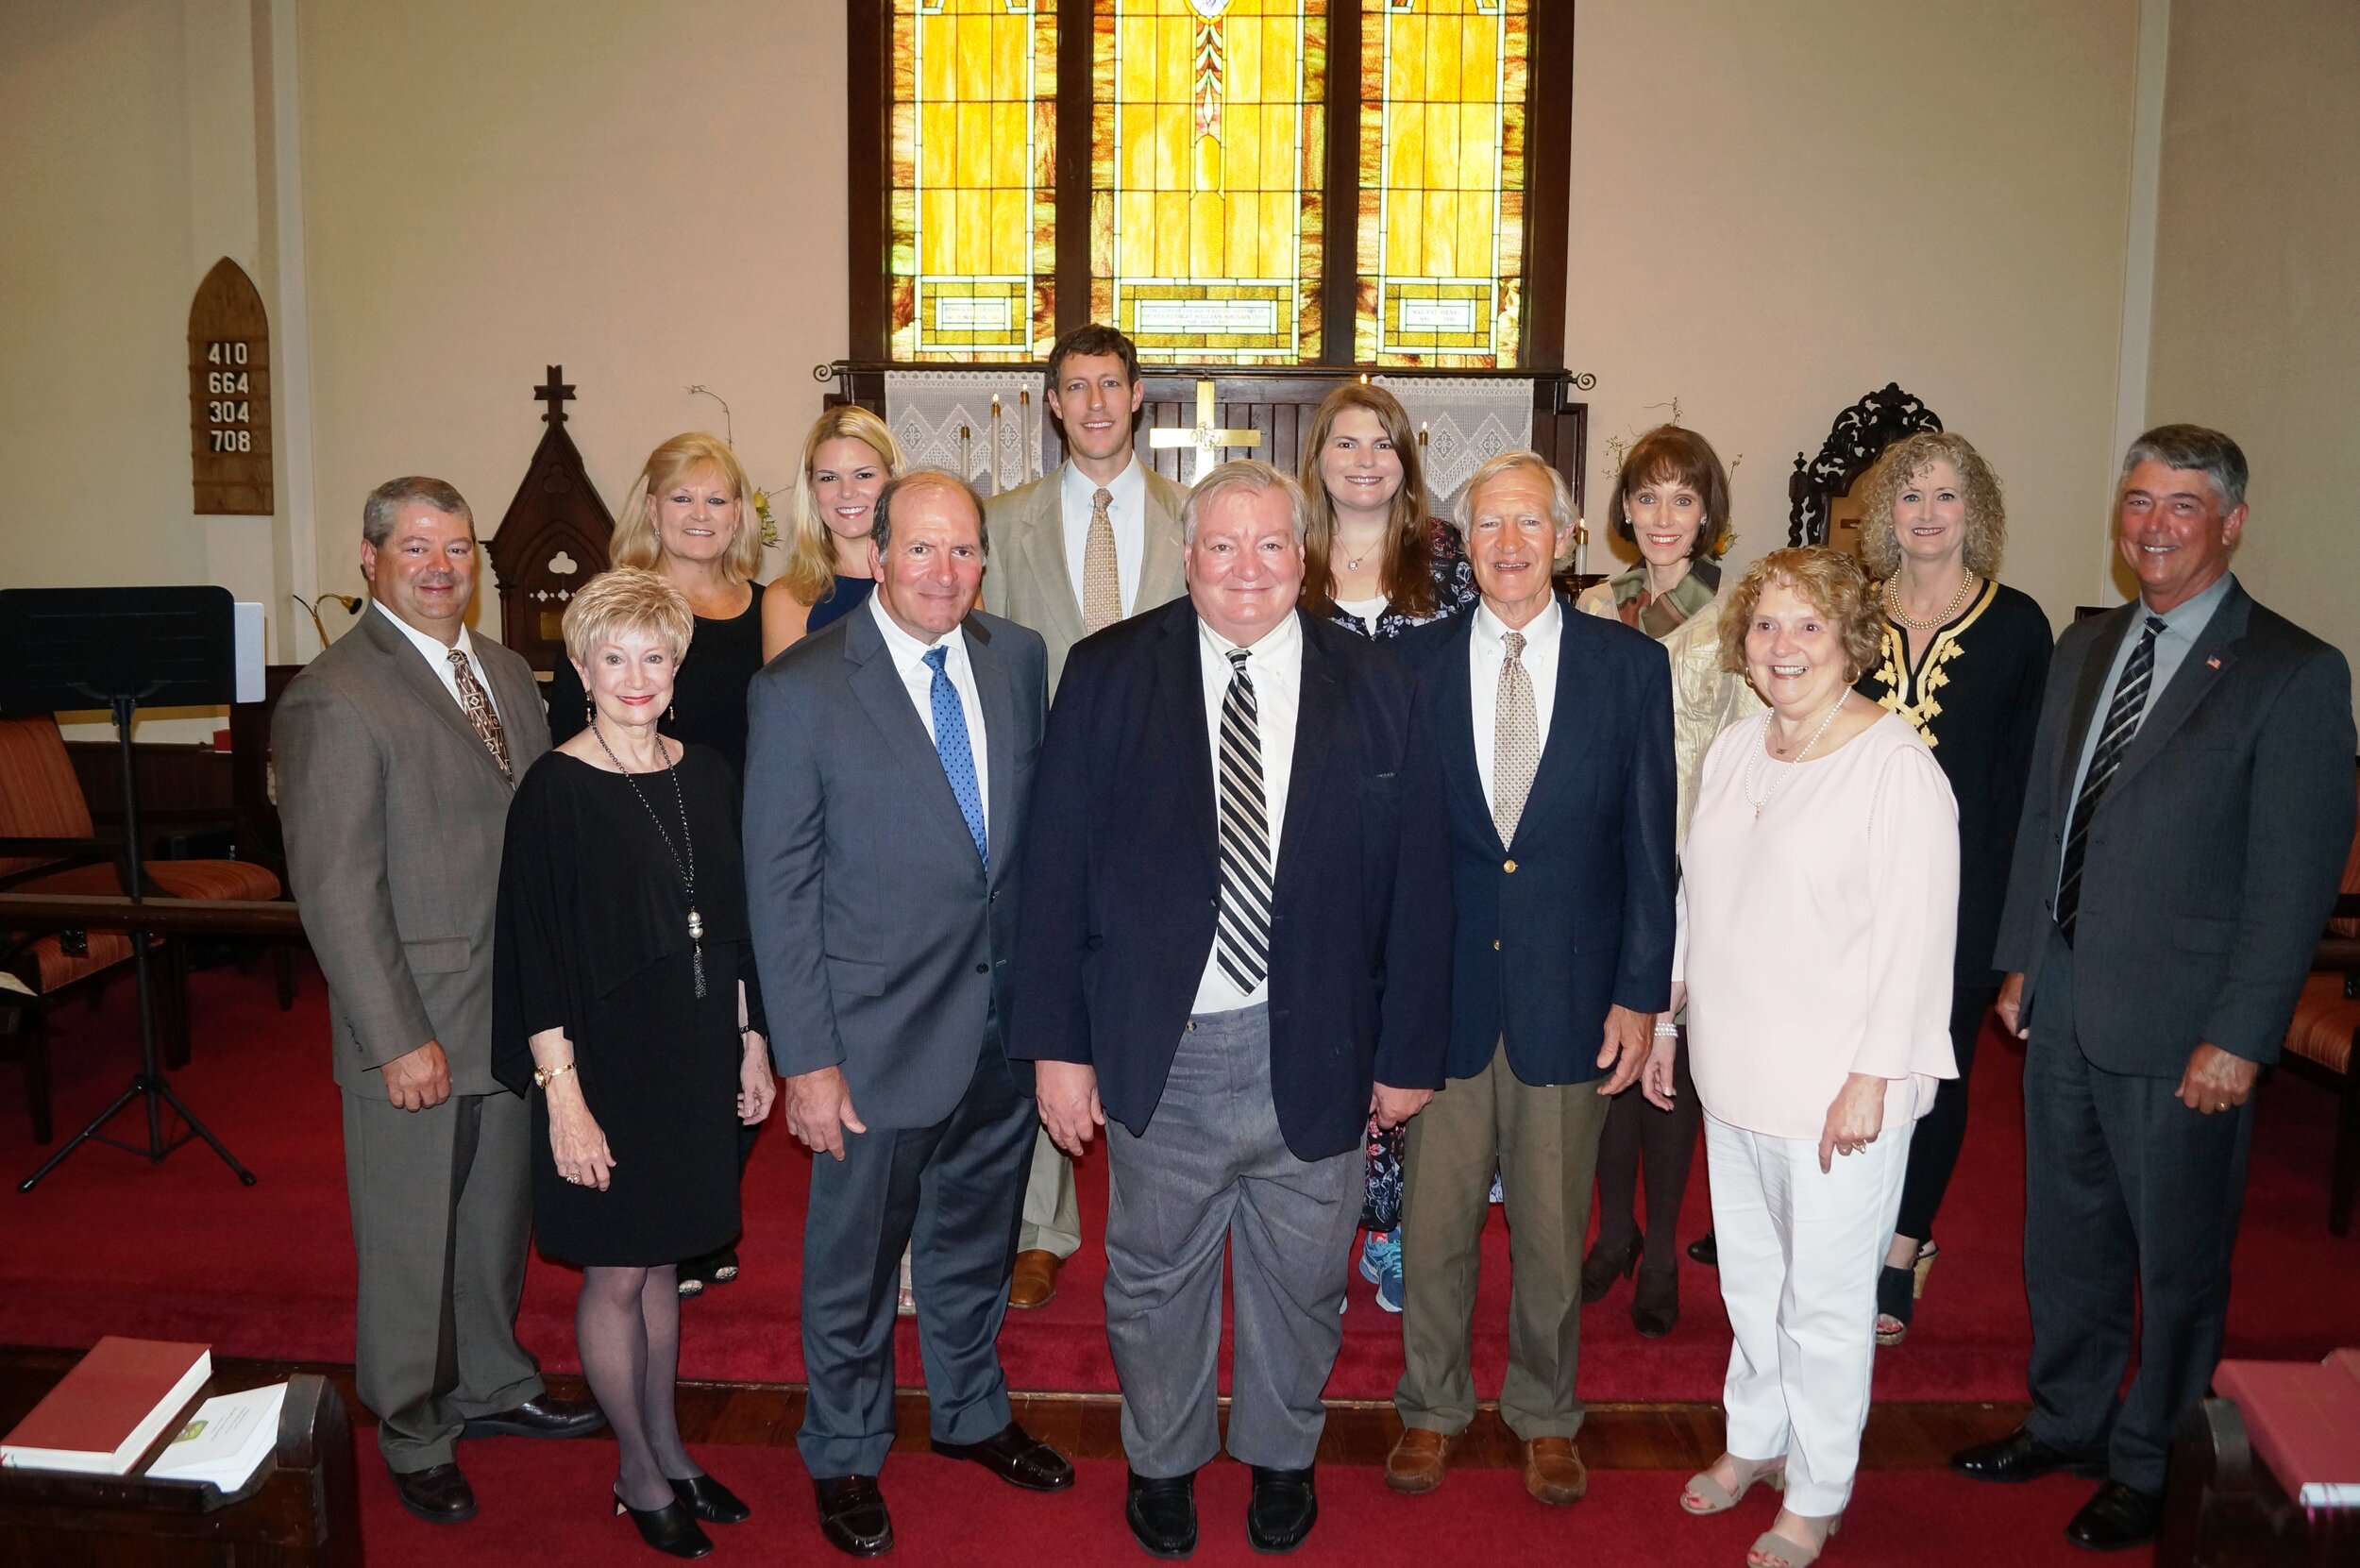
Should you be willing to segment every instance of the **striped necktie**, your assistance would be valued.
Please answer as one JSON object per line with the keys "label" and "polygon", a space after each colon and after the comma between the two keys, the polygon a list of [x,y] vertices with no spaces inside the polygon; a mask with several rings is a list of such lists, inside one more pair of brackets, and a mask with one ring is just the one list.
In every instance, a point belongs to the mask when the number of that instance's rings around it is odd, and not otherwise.
{"label": "striped necktie", "polygon": [[1215,950],[1220,968],[1241,992],[1251,994],[1268,975],[1272,893],[1268,821],[1259,743],[1257,700],[1247,668],[1249,650],[1236,649],[1226,655],[1234,670],[1222,705],[1218,839],[1219,898]]}
{"label": "striped necktie", "polygon": [[2145,617],[2145,632],[2122,671],[2071,816],[2055,907],[2056,922],[2069,946],[2074,935],[2088,836],[2094,816],[2116,775],[2143,717],[2151,682],[2157,636],[2168,623],[2152,615]]}

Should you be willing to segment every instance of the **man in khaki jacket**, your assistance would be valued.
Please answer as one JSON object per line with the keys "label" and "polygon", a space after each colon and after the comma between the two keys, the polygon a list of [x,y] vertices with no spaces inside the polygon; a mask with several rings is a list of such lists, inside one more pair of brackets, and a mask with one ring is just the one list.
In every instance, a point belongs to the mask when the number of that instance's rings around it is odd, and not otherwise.
{"label": "man in khaki jacket", "polygon": [[[994,554],[983,586],[984,609],[1039,632],[1047,644],[1049,683],[1053,697],[1069,651],[1078,640],[1121,619],[1178,599],[1186,593],[1180,514],[1187,492],[1146,467],[1134,450],[1134,427],[1144,397],[1136,349],[1125,333],[1094,323],[1068,333],[1054,346],[1048,360],[1045,401],[1062,430],[1068,461],[1043,478],[991,498],[986,509]],[[1054,1297],[1057,1266],[1080,1247],[1080,1225],[1070,1164],[1044,1132],[1036,1143],[1010,1297],[1014,1307],[1037,1307]]]}
{"label": "man in khaki jacket", "polygon": [[467,503],[444,481],[413,476],[379,486],[364,507],[361,565],[375,603],[290,684],[275,715],[274,760],[293,890],[329,988],[333,1071],[341,1091],[348,1190],[359,1267],[356,1373],[361,1398],[379,1416],[379,1442],[405,1508],[425,1520],[458,1523],[475,1514],[475,1499],[454,1458],[458,1439],[486,1433],[569,1438],[604,1425],[595,1405],[547,1398],[536,1361],[514,1337],[531,1228],[527,1105],[491,1077],[492,938],[505,821],[515,781],[550,745],[533,673],[516,653],[471,636],[464,619],[477,582],[477,546]]}

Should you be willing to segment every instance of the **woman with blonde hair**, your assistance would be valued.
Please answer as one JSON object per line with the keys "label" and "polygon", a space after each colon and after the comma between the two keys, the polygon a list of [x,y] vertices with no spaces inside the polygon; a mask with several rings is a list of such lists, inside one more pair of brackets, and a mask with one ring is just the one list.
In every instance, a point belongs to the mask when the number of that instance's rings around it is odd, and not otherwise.
{"label": "woman with blonde hair", "polygon": [[808,430],[791,498],[786,567],[774,582],[762,624],[762,652],[766,661],[804,636],[840,618],[864,601],[874,585],[868,559],[875,497],[904,467],[899,446],[882,418],[859,405],[845,404],[826,409]]}
{"label": "woman with blonde hair", "polygon": [[1897,1344],[1907,1333],[1936,1251],[1930,1231],[1964,1142],[1968,1107],[1967,1084],[1978,1037],[2002,980],[1992,961],[2052,646],[2048,619],[2033,599],[1997,581],[2006,531],[1999,484],[1981,454],[1962,436],[1938,430],[1910,435],[1888,447],[1862,481],[1862,553],[1869,577],[1879,582],[1883,623],[1880,651],[1856,689],[1912,723],[1931,748],[1959,801],[1961,868],[1950,1033],[1959,1075],[1944,1082],[1913,1143],[1896,1226],[1879,1284],[1877,1329],[1880,1344]]}

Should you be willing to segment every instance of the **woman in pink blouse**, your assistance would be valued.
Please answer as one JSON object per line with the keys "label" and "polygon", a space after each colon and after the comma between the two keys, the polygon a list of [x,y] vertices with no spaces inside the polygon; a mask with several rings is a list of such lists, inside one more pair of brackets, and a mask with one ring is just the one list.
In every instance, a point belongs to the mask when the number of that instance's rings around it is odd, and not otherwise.
{"label": "woman in pink blouse", "polygon": [[[1957,807],[1946,777],[1913,727],[1849,688],[1879,651],[1882,623],[1870,585],[1851,558],[1822,547],[1777,550],[1752,566],[1723,611],[1723,656],[1762,692],[1772,712],[1729,725],[1707,751],[1685,851],[1673,1011],[1686,1000],[1692,1072],[1703,1106],[1722,1289],[1735,1340],[1725,1387],[1728,1451],[1689,1483],[1681,1507],[1696,1515],[1729,1509],[1757,1479],[1785,1490],[1785,1506],[1747,1556],[1752,1568],[1801,1568],[1816,1560],[1848,1500],[1869,1397],[1877,1272],[1894,1229],[1913,1122],[1931,1106],[1936,1081],[1956,1075],[1948,1025],[1958,877]],[[1643,1082],[1651,1101],[1669,1105],[1675,1039],[1660,1034]]]}

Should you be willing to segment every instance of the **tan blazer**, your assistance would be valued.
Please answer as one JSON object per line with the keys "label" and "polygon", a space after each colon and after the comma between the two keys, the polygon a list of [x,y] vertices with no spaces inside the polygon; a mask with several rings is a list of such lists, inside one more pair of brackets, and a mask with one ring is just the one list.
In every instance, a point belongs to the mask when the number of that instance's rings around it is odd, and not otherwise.
{"label": "tan blazer", "polygon": [[[986,505],[991,558],[983,584],[984,609],[1038,632],[1047,645],[1049,687],[1054,696],[1069,649],[1084,635],[1080,593],[1067,564],[1061,490],[1062,466],[1038,480],[990,498]],[[1146,528],[1139,583],[1129,614],[1136,615],[1186,594],[1180,514],[1188,492],[1151,469],[1145,471]]]}
{"label": "tan blazer", "polygon": [[[455,1094],[490,1094],[499,1089],[490,1071],[492,938],[506,818],[514,789],[450,694],[399,630],[375,605],[290,683],[277,710],[273,729],[274,764],[291,881],[308,936],[329,985],[335,1079],[349,1092],[383,1095],[377,1069],[433,1039],[442,1044]],[[531,671],[520,655],[477,636],[472,649],[487,678],[518,779],[550,748],[545,708]]]}

